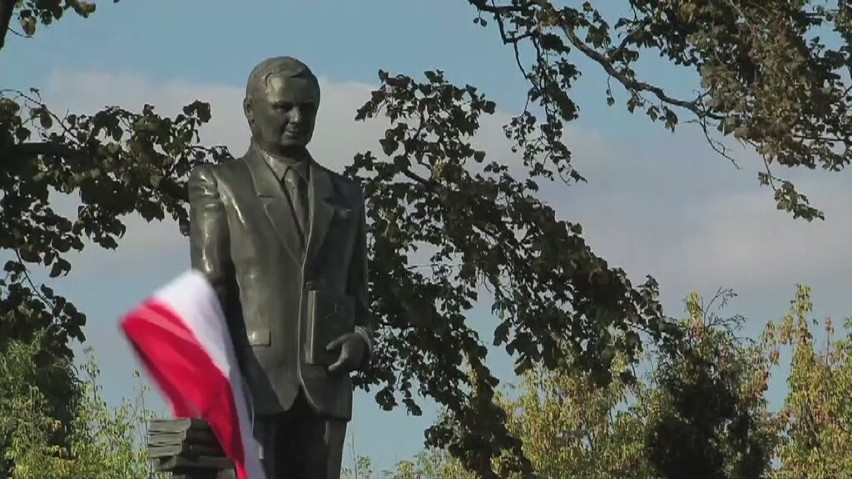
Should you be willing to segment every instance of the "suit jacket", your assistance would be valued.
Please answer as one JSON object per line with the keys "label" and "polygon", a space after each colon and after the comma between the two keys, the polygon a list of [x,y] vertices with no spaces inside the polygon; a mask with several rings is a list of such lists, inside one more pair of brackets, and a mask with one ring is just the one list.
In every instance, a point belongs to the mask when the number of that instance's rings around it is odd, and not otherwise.
{"label": "suit jacket", "polygon": [[353,386],[348,374],[329,375],[324,366],[307,363],[305,352],[307,325],[307,290],[317,289],[354,298],[355,323],[367,342],[369,357],[371,326],[367,290],[368,285],[365,206],[361,185],[311,161],[308,191],[310,232],[304,247],[286,192],[260,152],[253,145],[244,157],[219,164],[198,166],[191,174],[189,181],[191,262],[193,267],[204,273],[216,291],[226,315],[240,366],[249,390],[255,415],[270,415],[289,410],[302,386],[308,401],[322,417],[351,420]]}

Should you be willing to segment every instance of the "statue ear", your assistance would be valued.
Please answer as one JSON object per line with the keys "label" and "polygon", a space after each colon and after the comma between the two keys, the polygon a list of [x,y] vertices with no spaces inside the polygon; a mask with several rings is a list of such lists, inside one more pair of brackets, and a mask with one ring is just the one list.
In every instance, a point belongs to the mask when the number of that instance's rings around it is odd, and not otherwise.
{"label": "statue ear", "polygon": [[243,104],[244,109],[244,113],[250,125],[254,123],[253,107],[250,97],[245,97]]}

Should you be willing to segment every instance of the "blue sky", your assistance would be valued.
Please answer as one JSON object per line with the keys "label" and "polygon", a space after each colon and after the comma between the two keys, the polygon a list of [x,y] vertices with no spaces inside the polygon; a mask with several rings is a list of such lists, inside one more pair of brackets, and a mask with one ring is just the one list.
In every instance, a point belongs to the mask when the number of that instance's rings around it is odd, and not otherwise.
{"label": "blue sky", "polygon": [[[303,58],[323,80],[323,104],[313,150],[319,161],[339,170],[356,152],[376,148],[382,122],[354,125],[352,119],[381,69],[415,75],[427,69],[442,68],[452,82],[474,84],[500,105],[497,116],[485,124],[477,140],[491,153],[512,161],[499,125],[522,106],[527,85],[515,67],[511,51],[500,43],[496,29],[473,25],[473,11],[465,2],[444,0],[352,2],[243,1],[237,9],[233,2],[149,0],[99,3],[97,12],[89,21],[70,17],[26,40],[11,35],[1,57],[0,84],[6,87],[39,87],[53,106],[90,112],[111,103],[137,108],[147,101],[168,112],[198,97],[213,104],[214,121],[205,132],[205,141],[227,144],[240,154],[248,138],[240,110],[240,95],[250,69],[264,57],[285,54]],[[748,316],[747,333],[756,334],[766,321],[783,315],[799,281],[813,286],[818,316],[842,317],[849,312],[846,283],[852,271],[852,254],[847,246],[852,220],[845,213],[852,197],[848,174],[796,174],[803,188],[827,212],[827,222],[807,224],[775,211],[771,192],[756,185],[757,158],[742,151],[739,171],[711,151],[696,130],[686,127],[674,136],[640,116],[606,106],[603,94],[605,77],[592,68],[582,77],[573,93],[581,108],[581,117],[567,132],[577,166],[590,184],[546,188],[543,194],[563,217],[583,223],[592,247],[640,281],[648,273],[658,278],[669,314],[678,315],[682,298],[693,289],[710,296],[719,286],[733,287],[740,295],[726,311]],[[111,402],[132,394],[134,361],[116,329],[117,318],[137,301],[188,266],[187,244],[172,224],[148,224],[131,217],[128,235],[116,252],[90,249],[74,258],[74,273],[56,285],[90,315],[87,331],[101,364],[105,390]],[[368,395],[357,393],[353,426],[356,450],[386,467],[419,451],[433,408],[422,418],[410,418],[403,411],[380,412]],[[694,76],[653,60],[639,70],[647,78],[684,94],[695,87]],[[485,333],[492,327],[486,307],[474,312],[475,322]],[[509,362],[498,354],[494,367],[503,378],[511,378]],[[775,403],[783,397],[783,377],[772,386]]]}

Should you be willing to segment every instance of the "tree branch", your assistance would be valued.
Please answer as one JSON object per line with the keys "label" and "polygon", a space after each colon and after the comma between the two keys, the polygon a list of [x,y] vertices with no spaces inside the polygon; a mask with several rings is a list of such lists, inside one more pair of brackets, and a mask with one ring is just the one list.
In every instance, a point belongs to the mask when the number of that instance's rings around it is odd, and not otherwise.
{"label": "tree branch", "polygon": [[[617,54],[623,49],[630,38],[635,35],[638,28],[631,31],[619,46],[612,53],[609,58],[588,45],[577,36],[572,27],[561,20],[558,26],[572,45],[589,58],[601,66],[607,74],[619,81],[628,90],[639,92],[649,92],[658,98],[661,102],[686,109],[700,118],[707,118],[719,121],[725,116],[706,110],[698,99],[690,101],[680,99],[669,96],[663,89],[651,84],[634,79],[615,68],[610,60],[613,54]],[[531,0],[510,6],[503,6],[489,5],[486,0],[468,0],[471,4],[481,11],[493,14],[498,22],[498,26],[502,27],[501,19],[506,16],[512,14],[518,14],[534,4],[543,11],[549,11],[555,13],[555,8],[549,0]],[[504,43],[517,44],[517,40],[507,36],[501,32]],[[531,30],[528,35],[536,36]]]}
{"label": "tree branch", "polygon": [[662,89],[654,85],[631,78],[619,71],[610,63],[606,57],[589,46],[579,38],[573,30],[567,25],[563,24],[560,26],[569,42],[588,57],[597,63],[611,76],[620,82],[623,86],[629,90],[650,92],[660,100],[665,103],[683,108],[690,111],[700,118],[709,118],[715,120],[722,120],[724,116],[709,111],[700,107],[700,102],[696,100],[692,101],[681,100],[670,96]]}
{"label": "tree branch", "polygon": [[530,1],[521,2],[517,4],[500,6],[493,4],[489,5],[487,0],[468,0],[469,3],[481,11],[498,15],[502,15],[510,13],[516,13],[529,7],[534,2]]}
{"label": "tree branch", "polygon": [[24,143],[13,145],[8,149],[8,155],[2,155],[8,161],[12,161],[18,159],[42,155],[57,157],[78,158],[84,156],[83,152],[63,144],[47,142],[33,142],[29,143]]}
{"label": "tree branch", "polygon": [[16,2],[15,0],[0,0],[0,49],[1,51],[5,44],[5,38],[8,31],[13,14]]}

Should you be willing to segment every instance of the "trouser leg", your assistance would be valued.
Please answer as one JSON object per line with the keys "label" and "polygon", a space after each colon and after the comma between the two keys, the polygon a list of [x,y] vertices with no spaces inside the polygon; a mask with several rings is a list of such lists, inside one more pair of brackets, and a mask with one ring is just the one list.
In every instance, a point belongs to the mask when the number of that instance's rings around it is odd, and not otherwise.
{"label": "trouser leg", "polygon": [[276,479],[280,477],[281,472],[279,451],[282,449],[281,432],[282,422],[283,417],[277,416],[261,417],[255,418],[253,430],[254,437],[257,442],[262,465],[266,474],[267,479]]}
{"label": "trouser leg", "polygon": [[325,420],[317,416],[308,404],[305,396],[301,392],[292,407],[285,414],[287,427],[282,432],[282,453],[284,457],[282,463],[282,479],[327,479],[328,461],[328,448],[325,439]]}
{"label": "trouser leg", "polygon": [[283,460],[286,464],[283,478],[291,479],[339,479],[343,446],[345,438],[346,422],[342,421],[330,421],[315,414],[301,393],[293,408],[286,413],[287,419],[287,429],[282,436],[286,458]]}
{"label": "trouser leg", "polygon": [[327,421],[325,429],[325,439],[328,449],[328,479],[339,479],[341,474],[343,450],[344,446],[347,425],[347,421]]}
{"label": "trouser leg", "polygon": [[255,419],[254,434],[260,448],[261,460],[268,479],[339,479],[347,424],[346,421],[327,420],[319,416],[311,409],[301,392],[291,409],[280,415],[268,417],[259,417]]}

